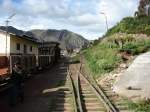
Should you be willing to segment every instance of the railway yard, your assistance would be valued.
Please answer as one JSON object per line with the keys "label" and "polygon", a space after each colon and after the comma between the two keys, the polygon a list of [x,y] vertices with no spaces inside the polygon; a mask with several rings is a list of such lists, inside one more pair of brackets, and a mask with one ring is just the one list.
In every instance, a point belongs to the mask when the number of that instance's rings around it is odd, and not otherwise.
{"label": "railway yard", "polygon": [[127,106],[123,99],[117,95],[111,90],[111,86],[109,82],[104,85],[98,85],[94,79],[85,72],[84,68],[84,64],[78,63],[69,63],[68,59],[61,59],[58,64],[55,65],[49,70],[44,71],[32,77],[25,82],[25,100],[22,104],[18,102],[14,107],[9,107],[8,102],[7,90],[3,91],[1,91],[0,102],[0,107],[2,111],[0,112],[132,112],[130,111],[129,111]]}

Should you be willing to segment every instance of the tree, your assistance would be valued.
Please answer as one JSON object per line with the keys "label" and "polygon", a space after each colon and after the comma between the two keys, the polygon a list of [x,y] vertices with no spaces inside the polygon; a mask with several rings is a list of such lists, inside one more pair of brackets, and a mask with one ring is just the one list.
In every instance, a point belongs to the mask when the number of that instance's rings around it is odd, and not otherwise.
{"label": "tree", "polygon": [[135,16],[147,16],[145,15],[150,16],[150,0],[140,0],[140,2],[138,8],[138,12],[135,12]]}

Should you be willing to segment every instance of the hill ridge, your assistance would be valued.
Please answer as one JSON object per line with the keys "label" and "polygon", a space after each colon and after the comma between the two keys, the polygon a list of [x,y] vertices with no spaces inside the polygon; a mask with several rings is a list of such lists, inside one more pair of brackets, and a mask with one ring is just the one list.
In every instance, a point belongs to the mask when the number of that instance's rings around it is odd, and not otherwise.
{"label": "hill ridge", "polygon": [[[78,34],[65,29],[60,30],[54,29],[34,29],[27,31],[20,30],[14,27],[10,26],[8,26],[8,32],[14,33],[18,35],[20,35],[25,34],[34,38],[36,38],[40,41],[57,41],[61,43],[61,48],[78,48],[82,47],[80,48],[87,46],[89,43],[89,41],[87,40],[82,36]],[[1,31],[2,30],[6,30],[6,27],[4,26],[0,26]],[[61,35],[61,33],[63,33],[64,31],[64,34]]]}

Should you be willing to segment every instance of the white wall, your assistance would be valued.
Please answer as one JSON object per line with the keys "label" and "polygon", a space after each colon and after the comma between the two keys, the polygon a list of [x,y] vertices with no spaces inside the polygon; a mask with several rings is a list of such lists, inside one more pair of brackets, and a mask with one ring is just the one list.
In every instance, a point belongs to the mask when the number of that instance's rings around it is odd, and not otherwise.
{"label": "white wall", "polygon": [[[0,54],[2,55],[6,55],[6,34],[2,32],[0,32]],[[8,33],[7,40],[7,54],[11,53],[10,52],[10,35]]]}

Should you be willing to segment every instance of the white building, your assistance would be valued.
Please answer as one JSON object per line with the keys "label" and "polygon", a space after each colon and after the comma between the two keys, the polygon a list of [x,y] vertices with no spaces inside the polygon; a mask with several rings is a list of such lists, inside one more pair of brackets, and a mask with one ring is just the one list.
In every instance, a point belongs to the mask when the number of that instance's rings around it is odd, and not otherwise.
{"label": "white building", "polygon": [[0,77],[3,76],[8,73],[9,70],[11,73],[12,68],[12,65],[16,62],[20,62],[22,65],[26,70],[30,70],[36,67],[36,63],[35,65],[36,59],[36,55],[38,55],[38,44],[36,39],[28,36],[26,35],[19,35],[11,33],[10,32],[6,33],[6,31],[0,30]]}
{"label": "white building", "polygon": [[37,55],[38,51],[38,46],[36,42],[36,39],[30,37],[25,35],[19,36],[15,34],[9,33],[7,33],[7,39],[6,36],[6,32],[1,30],[0,31],[0,56],[4,56],[23,54],[32,54]]}

